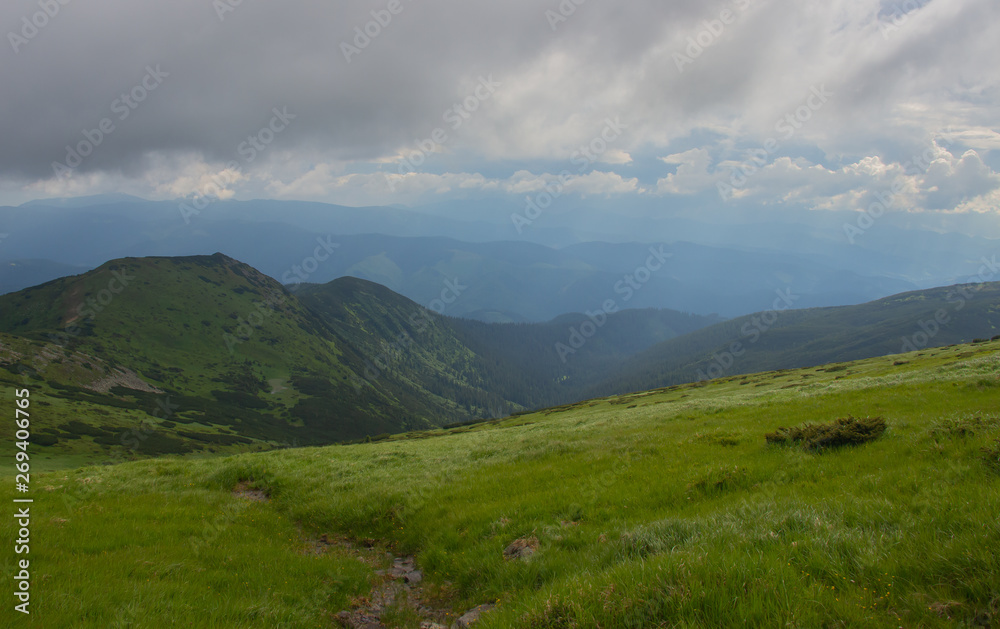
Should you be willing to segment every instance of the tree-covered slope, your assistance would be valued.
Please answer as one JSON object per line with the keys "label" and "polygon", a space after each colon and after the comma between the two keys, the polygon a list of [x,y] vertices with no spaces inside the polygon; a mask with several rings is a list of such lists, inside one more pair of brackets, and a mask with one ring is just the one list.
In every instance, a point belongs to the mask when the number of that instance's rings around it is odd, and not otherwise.
{"label": "tree-covered slope", "polygon": [[772,310],[733,319],[657,345],[627,360],[619,373],[587,392],[593,394],[639,390],[742,373],[802,367],[853,360],[971,341],[977,338],[990,338],[1000,333],[1000,282],[951,286],[905,293],[855,306],[793,310],[787,308],[795,300],[777,297]]}

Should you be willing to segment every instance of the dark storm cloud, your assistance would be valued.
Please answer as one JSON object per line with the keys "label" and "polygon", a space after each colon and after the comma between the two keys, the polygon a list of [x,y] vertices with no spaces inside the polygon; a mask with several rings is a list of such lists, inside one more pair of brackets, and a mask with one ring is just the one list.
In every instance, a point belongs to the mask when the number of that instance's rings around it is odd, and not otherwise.
{"label": "dark storm cloud", "polygon": [[[153,152],[196,151],[209,160],[231,160],[240,142],[269,122],[272,107],[285,108],[297,118],[281,135],[281,147],[312,147],[346,159],[373,158],[414,139],[459,96],[461,83],[482,76],[506,77],[549,48],[563,46],[604,64],[627,63],[654,39],[665,21],[695,10],[695,2],[677,3],[668,8],[653,1],[629,3],[624,9],[594,0],[575,6],[564,21],[553,21],[546,10],[559,14],[559,2],[446,2],[430,0],[332,3],[244,1],[235,7],[222,0],[123,1],[47,0],[60,8],[32,38],[21,40],[25,20],[42,10],[33,2],[4,3],[0,21],[8,35],[0,77],[5,92],[0,104],[4,149],[0,154],[0,171],[37,179],[52,175],[52,161],[66,161],[67,145],[75,146],[107,118],[114,127],[79,169],[119,169],[133,173],[143,167],[143,157]],[[140,89],[149,67],[165,76],[153,92]],[[345,53],[345,45],[364,45],[359,54]],[[376,37],[358,37],[355,27],[366,30]],[[553,77],[554,88],[563,77]]]}
{"label": "dark storm cloud", "polygon": [[[620,119],[624,130],[574,186],[591,194],[692,194],[711,189],[770,139],[781,141],[750,189],[762,199],[782,197],[792,185],[807,205],[844,208],[912,156],[951,137],[960,139],[939,166],[956,181],[922,193],[935,206],[963,199],[958,182],[976,180],[977,208],[990,208],[997,180],[989,166],[1000,143],[1000,110],[997,106],[1000,5],[994,0],[859,0],[799,3],[788,0],[635,1],[569,0],[454,1],[432,0],[377,0],[328,3],[249,0],[20,0],[0,6],[0,31],[7,41],[0,53],[0,193],[16,198],[124,191],[163,199],[196,194],[225,173],[226,193],[368,204],[398,202],[463,190],[504,191],[515,195],[536,189],[570,163],[577,148],[595,140],[608,118]],[[476,110],[460,130],[445,123],[449,108],[472,96],[484,80],[497,87],[486,99],[472,98]],[[816,91],[832,95],[816,108],[802,109]],[[447,140],[422,150],[437,129],[447,130]],[[55,177],[54,162],[72,167],[72,177]],[[789,137],[783,119],[804,111]],[[980,159],[958,167],[965,150],[974,150]]]}

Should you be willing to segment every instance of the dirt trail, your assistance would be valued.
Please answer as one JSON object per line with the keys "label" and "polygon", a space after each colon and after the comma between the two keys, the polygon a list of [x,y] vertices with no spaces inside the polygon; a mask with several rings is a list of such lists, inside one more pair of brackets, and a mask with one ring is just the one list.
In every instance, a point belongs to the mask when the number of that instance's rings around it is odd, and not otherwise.
{"label": "dirt trail", "polygon": [[[458,616],[450,608],[441,605],[441,588],[434,588],[436,596],[432,596],[425,588],[423,574],[417,567],[413,556],[396,556],[390,552],[380,555],[373,549],[379,545],[375,540],[362,541],[363,549],[346,538],[333,538],[324,534],[311,542],[311,553],[322,554],[334,546],[347,550],[359,560],[372,566],[377,580],[368,596],[355,599],[351,607],[334,614],[334,625],[352,629],[388,629],[398,627],[419,627],[423,629],[466,629],[473,626],[482,615],[495,607],[491,604],[481,605]],[[233,494],[249,501],[269,502],[269,496],[264,492],[250,488],[248,483],[244,482],[234,487]]]}
{"label": "dirt trail", "polygon": [[416,626],[418,622],[421,629],[465,629],[472,626],[481,615],[494,607],[490,605],[480,606],[458,617],[450,609],[436,605],[423,587],[423,573],[416,567],[414,556],[395,556],[391,553],[386,553],[386,559],[392,562],[390,567],[377,569],[375,573],[381,581],[375,585],[369,596],[357,600],[351,610],[343,610],[334,616],[341,626],[354,629],[378,629],[402,626]]}

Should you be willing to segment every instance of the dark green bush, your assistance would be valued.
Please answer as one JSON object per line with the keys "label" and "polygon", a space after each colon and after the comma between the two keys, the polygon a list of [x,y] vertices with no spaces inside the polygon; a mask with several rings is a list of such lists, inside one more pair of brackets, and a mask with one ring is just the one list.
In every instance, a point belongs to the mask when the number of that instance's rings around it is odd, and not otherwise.
{"label": "dark green bush", "polygon": [[186,438],[204,442],[223,445],[244,444],[253,443],[250,439],[234,435],[229,435],[213,433],[204,433],[188,431],[177,431],[177,434]]}
{"label": "dark green bush", "polygon": [[57,436],[46,434],[32,434],[30,440],[32,444],[42,446],[55,446],[59,441]]}
{"label": "dark green bush", "polygon": [[96,437],[107,437],[113,435],[98,427],[87,424],[78,420],[72,420],[69,422],[58,426],[59,429],[77,435],[86,435]]}
{"label": "dark green bush", "polygon": [[254,394],[248,393],[241,391],[231,391],[215,390],[210,393],[218,400],[220,404],[235,407],[235,410],[240,411],[244,409],[262,409],[270,407],[268,402],[260,399]]}
{"label": "dark green bush", "polygon": [[780,427],[777,431],[764,435],[768,443],[789,445],[798,443],[806,450],[818,450],[826,448],[860,444],[879,438],[885,431],[887,426],[885,420],[880,417],[860,419],[849,416],[827,424],[807,424],[791,428]]}

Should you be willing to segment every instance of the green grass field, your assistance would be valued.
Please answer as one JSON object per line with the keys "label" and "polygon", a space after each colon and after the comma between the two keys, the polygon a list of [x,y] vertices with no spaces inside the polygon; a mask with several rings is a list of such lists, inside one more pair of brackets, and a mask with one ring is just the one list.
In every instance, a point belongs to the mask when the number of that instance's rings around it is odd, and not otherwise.
{"label": "green grass field", "polygon": [[[822,367],[752,375],[586,402],[473,426],[404,435],[377,443],[275,451],[222,458],[171,458],[32,475],[31,617],[15,613],[11,595],[0,613],[0,625],[40,627],[332,627],[335,613],[365,601],[389,552],[415,554],[434,604],[458,614],[481,603],[499,603],[477,627],[983,627],[1000,623],[1000,341]],[[783,426],[825,422],[848,416],[885,418],[889,428],[879,439],[862,445],[817,452],[766,443],[764,435]],[[526,560],[505,559],[503,551],[514,539],[536,537],[539,550]],[[3,540],[18,534],[11,517],[0,517]],[[234,489],[260,489],[270,500],[250,501]],[[418,617],[399,613],[399,626],[420,626]],[[15,558],[10,543],[2,558],[9,573]],[[322,537],[353,542],[352,546],[316,543]]]}

